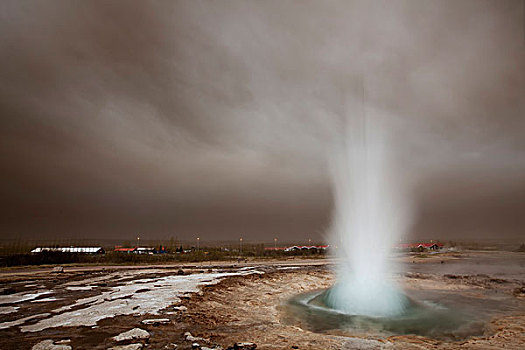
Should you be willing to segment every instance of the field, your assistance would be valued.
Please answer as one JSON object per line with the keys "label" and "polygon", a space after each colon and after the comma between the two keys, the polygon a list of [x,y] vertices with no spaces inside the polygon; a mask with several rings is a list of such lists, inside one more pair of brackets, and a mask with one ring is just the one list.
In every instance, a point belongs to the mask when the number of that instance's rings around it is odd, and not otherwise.
{"label": "field", "polygon": [[[147,347],[152,349],[190,349],[197,343],[203,348],[228,348],[238,342],[256,343],[258,349],[321,349],[388,348],[396,349],[449,348],[499,348],[520,349],[525,343],[525,254],[517,252],[485,251],[458,251],[449,253],[401,255],[395,258],[407,268],[393,276],[407,292],[417,298],[430,297],[476,310],[483,325],[483,334],[475,336],[456,334],[447,339],[384,332],[347,334],[337,329],[318,331],[292,317],[287,306],[289,299],[298,294],[331,286],[335,282],[330,268],[335,262],[332,258],[308,259],[296,257],[235,262],[228,261],[138,266],[108,266],[66,267],[63,272],[53,272],[51,268],[2,269],[0,276],[0,349],[29,349],[45,340],[57,349],[105,349],[109,348],[124,349]],[[148,331],[144,338],[118,341],[113,337],[135,328]]]}

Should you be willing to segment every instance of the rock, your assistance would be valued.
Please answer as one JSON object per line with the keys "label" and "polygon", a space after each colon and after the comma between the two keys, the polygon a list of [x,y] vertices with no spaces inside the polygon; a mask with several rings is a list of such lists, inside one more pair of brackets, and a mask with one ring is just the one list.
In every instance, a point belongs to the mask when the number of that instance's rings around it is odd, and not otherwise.
{"label": "rock", "polygon": [[184,270],[180,269],[177,271],[177,275],[184,275],[184,273],[185,275]]}
{"label": "rock", "polygon": [[64,268],[61,266],[56,266],[58,267],[54,267],[52,271],[54,273],[62,273],[64,272]]}
{"label": "rock", "polygon": [[193,343],[192,345],[192,349],[200,349],[200,344],[198,343]]}
{"label": "rock", "polygon": [[405,276],[409,278],[420,279],[428,279],[431,277],[427,275],[419,273],[408,272],[404,274],[406,275]]}
{"label": "rock", "polygon": [[173,308],[174,310],[183,312],[187,310],[187,307],[183,305],[179,306],[174,306]]}
{"label": "rock", "polygon": [[117,342],[126,341],[124,340],[143,339],[148,339],[151,335],[146,331],[142,329],[138,328],[135,328],[128,331],[122,333],[112,338],[114,340]]}
{"label": "rock", "polygon": [[41,341],[32,347],[32,350],[71,350],[72,348],[71,346],[67,345],[60,345],[54,344],[53,340],[49,339]]}
{"label": "rock", "polygon": [[71,342],[71,339],[61,339],[63,340],[56,341],[55,344],[67,344]]}
{"label": "rock", "polygon": [[106,350],[137,350],[142,349],[143,345],[141,343],[138,343],[134,344],[122,345],[109,348]]}
{"label": "rock", "polygon": [[162,319],[147,319],[140,322],[145,325],[149,325],[151,324],[156,325],[170,323],[170,319],[164,318],[160,318]]}
{"label": "rock", "polygon": [[177,349],[178,347],[178,345],[174,343],[170,343],[172,344],[165,345],[164,348],[165,349]]}
{"label": "rock", "polygon": [[462,279],[463,277],[459,275],[447,274],[444,275],[445,278],[454,279]]}
{"label": "rock", "polygon": [[494,283],[501,284],[508,283],[508,281],[504,279],[494,278],[490,278],[490,280],[489,281]]}
{"label": "rock", "polygon": [[518,297],[522,297],[525,296],[525,286],[523,287],[521,287],[515,288],[513,292],[514,296]]}
{"label": "rock", "polygon": [[195,342],[199,341],[208,343],[209,341],[209,339],[206,339],[201,337],[197,337],[193,336],[190,332],[186,332],[185,331],[184,336],[186,340],[191,342]]}
{"label": "rock", "polygon": [[234,350],[252,350],[256,349],[257,345],[255,343],[247,342],[238,342],[234,344]]}

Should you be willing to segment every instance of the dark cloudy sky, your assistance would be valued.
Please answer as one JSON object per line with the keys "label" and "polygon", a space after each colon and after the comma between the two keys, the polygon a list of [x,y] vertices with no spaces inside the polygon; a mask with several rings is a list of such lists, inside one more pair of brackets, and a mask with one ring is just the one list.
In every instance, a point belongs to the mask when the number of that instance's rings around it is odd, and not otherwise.
{"label": "dark cloudy sky", "polygon": [[37,1],[3,0],[0,5],[0,191],[2,202],[0,234],[8,238],[83,237],[128,239],[138,234],[146,238],[180,238],[273,240],[302,240],[323,238],[329,226],[332,197],[327,161],[344,119],[355,114],[353,101],[366,89],[366,108],[387,117],[392,143],[412,190],[415,213],[411,237],[458,238],[525,238],[525,63],[524,4],[522,0],[374,1]]}

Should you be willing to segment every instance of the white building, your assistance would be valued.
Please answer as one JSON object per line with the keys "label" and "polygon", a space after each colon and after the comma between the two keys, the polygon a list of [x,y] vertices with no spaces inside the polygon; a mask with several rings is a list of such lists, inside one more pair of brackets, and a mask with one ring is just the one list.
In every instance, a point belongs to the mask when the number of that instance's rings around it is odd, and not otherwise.
{"label": "white building", "polygon": [[96,254],[104,254],[105,252],[103,248],[101,247],[37,247],[31,251],[31,253],[54,252],[73,253]]}

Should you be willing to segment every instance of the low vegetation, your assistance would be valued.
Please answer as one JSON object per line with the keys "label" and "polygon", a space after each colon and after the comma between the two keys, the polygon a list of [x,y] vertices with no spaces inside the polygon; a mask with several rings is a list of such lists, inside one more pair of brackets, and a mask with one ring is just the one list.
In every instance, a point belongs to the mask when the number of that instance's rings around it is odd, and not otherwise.
{"label": "low vegetation", "polygon": [[[106,254],[94,254],[68,253],[48,251],[39,253],[29,253],[36,246],[56,247],[63,246],[100,246],[100,244],[51,244],[31,244],[20,242],[15,242],[10,245],[4,244],[0,249],[0,267],[43,265],[72,264],[124,265],[147,264],[161,264],[210,261],[235,261],[253,258],[274,258],[292,256],[319,257],[323,253],[318,250],[286,252],[282,250],[265,250],[264,244],[246,244],[242,247],[242,251],[235,245],[212,247],[202,247],[197,249],[193,246],[174,245],[168,247],[163,253],[155,254],[140,254],[114,251],[114,246],[104,246]],[[157,247],[163,244],[150,244]]]}

